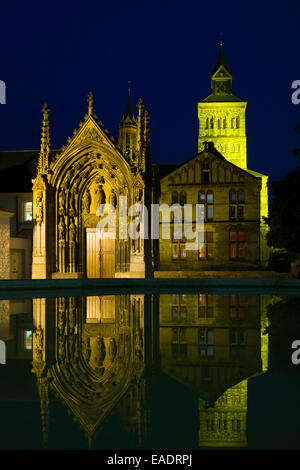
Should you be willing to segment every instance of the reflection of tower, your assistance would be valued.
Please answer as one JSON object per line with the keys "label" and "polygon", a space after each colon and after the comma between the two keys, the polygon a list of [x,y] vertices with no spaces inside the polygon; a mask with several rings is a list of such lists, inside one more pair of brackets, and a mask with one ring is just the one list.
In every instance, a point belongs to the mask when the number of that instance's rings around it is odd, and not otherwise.
{"label": "reflection of tower", "polygon": [[213,407],[207,406],[204,400],[199,399],[200,428],[199,433],[199,447],[247,447],[246,428],[247,402],[247,380],[244,380],[225,391],[221,397],[215,402]]}

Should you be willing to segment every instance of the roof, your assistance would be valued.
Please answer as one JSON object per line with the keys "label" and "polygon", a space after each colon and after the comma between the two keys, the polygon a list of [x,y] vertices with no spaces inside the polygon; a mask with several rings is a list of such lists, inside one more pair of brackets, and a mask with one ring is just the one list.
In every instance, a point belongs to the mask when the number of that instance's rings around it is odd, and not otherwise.
{"label": "roof", "polygon": [[[228,160],[215,148],[213,142],[208,141],[206,144],[206,148],[181,164],[175,165],[173,165],[173,169],[171,168],[170,167],[170,171],[163,174],[163,176],[159,175],[159,178],[162,179],[172,173],[177,169],[184,166],[185,165],[189,162],[191,161],[198,156],[202,155],[204,153],[208,153],[214,155],[219,158],[221,159],[231,166],[235,167],[236,168],[240,171],[247,174],[253,178],[257,179],[266,176],[257,172],[239,167]],[[167,166],[171,167],[172,166],[170,165],[165,165]],[[164,165],[158,165],[159,167]]]}
{"label": "roof", "polygon": [[215,94],[213,93],[203,100],[201,101],[204,102],[242,102],[242,100],[234,95],[232,94]]}
{"label": "roof", "polygon": [[132,105],[130,97],[130,95],[128,95],[127,103],[125,109],[122,119],[122,121],[126,119],[126,118],[130,118],[133,121],[135,121],[135,119]]}
{"label": "roof", "polygon": [[231,71],[227,63],[223,49],[222,44],[223,43],[221,43],[216,63],[211,73],[211,75],[214,75],[217,70],[218,70],[220,66],[222,66],[232,75]]}

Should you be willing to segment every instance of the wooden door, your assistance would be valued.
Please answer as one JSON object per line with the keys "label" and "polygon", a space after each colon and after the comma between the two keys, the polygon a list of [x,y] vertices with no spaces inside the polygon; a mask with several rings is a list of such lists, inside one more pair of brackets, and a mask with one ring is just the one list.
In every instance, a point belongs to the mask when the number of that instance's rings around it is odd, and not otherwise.
{"label": "wooden door", "polygon": [[106,238],[100,239],[97,235],[97,228],[86,228],[86,238],[87,236],[86,246],[87,278],[115,278],[115,240],[110,238]]}

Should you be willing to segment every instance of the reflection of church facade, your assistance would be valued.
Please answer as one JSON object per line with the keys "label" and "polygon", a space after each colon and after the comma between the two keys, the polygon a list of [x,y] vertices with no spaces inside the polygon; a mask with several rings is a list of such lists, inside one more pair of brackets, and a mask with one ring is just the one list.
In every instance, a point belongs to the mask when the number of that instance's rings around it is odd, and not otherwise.
{"label": "reflection of church facade", "polygon": [[[164,421],[164,407],[169,406],[174,416],[184,406],[197,420],[196,427],[189,423],[184,431],[202,447],[247,447],[247,412],[248,380],[268,370],[268,336],[264,334],[267,324],[266,310],[271,298],[267,295],[168,294],[159,296],[151,295],[128,295],[35,299],[28,301],[27,314],[20,314],[18,303],[11,302],[11,339],[8,343],[8,365],[0,370],[2,383],[0,401],[17,394],[21,403],[29,399],[40,403],[40,421],[37,425],[42,431],[44,445],[54,445],[57,430],[54,425],[58,404],[74,418],[75,424],[64,423],[66,436],[73,428],[88,438],[90,446],[101,444],[106,432],[107,420],[112,413],[118,415],[115,433],[123,433],[130,448],[143,448],[156,442],[155,416]],[[166,402],[161,401],[166,380],[171,381],[173,388],[167,388],[172,395]],[[190,391],[195,401],[182,402],[182,390]],[[173,433],[182,434],[182,429],[177,421]],[[159,398],[153,399],[153,390],[159,385]],[[69,439],[64,437],[64,447]]]}
{"label": "reflection of church facade", "polygon": [[[160,270],[162,276],[170,277],[174,271],[184,271],[183,276],[210,270],[253,270],[265,266],[268,255],[263,217],[267,215],[267,177],[247,169],[245,111],[247,103],[242,101],[231,93],[232,76],[221,45],[218,58],[211,77],[212,94],[198,104],[199,131],[198,154],[182,165],[166,165],[152,164],[150,153],[149,116],[141,99],[138,103],[136,117],[129,97],[119,128],[117,143],[94,113],[94,99],[91,93],[88,99],[88,112],[64,148],[58,151],[50,150],[49,109],[44,105],[40,154],[28,151],[12,152],[0,152],[0,177],[3,182],[0,198],[2,229],[10,225],[10,240],[1,254],[5,267],[2,277],[21,278],[52,278],[147,277]],[[130,223],[139,212],[130,215],[124,227],[120,227],[121,213],[120,196],[127,197],[127,207],[142,203],[150,210],[151,203],[168,204],[204,204],[204,242],[198,250],[186,251],[186,237],[175,238],[172,224],[169,240],[160,238],[159,244],[148,240],[135,240],[121,235],[122,229],[127,233]],[[99,215],[98,206],[106,203],[112,204],[116,214],[116,238],[99,239],[96,226],[104,215]],[[196,216],[193,212],[193,228]],[[32,238],[32,257],[30,244]],[[162,227],[160,220],[160,236]]]}

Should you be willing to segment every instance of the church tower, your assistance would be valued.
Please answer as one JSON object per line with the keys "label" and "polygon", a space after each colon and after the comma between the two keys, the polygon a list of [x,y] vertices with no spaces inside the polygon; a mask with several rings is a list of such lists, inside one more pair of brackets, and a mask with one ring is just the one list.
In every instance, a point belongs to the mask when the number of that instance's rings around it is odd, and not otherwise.
{"label": "church tower", "polygon": [[129,157],[131,161],[134,160],[134,153],[136,145],[137,131],[137,122],[135,118],[131,101],[130,96],[130,89],[129,91],[128,98],[124,113],[122,117],[121,121],[119,125],[119,134],[118,145],[124,155]]}
{"label": "church tower", "polygon": [[232,74],[226,60],[221,41],[217,61],[211,73],[211,85],[212,93],[206,98],[198,104],[199,134],[198,143],[198,152],[204,150],[204,141],[213,141],[216,148],[227,160],[243,169],[247,168],[246,130],[245,125],[245,114],[247,103],[235,96],[231,93],[232,83]]}

